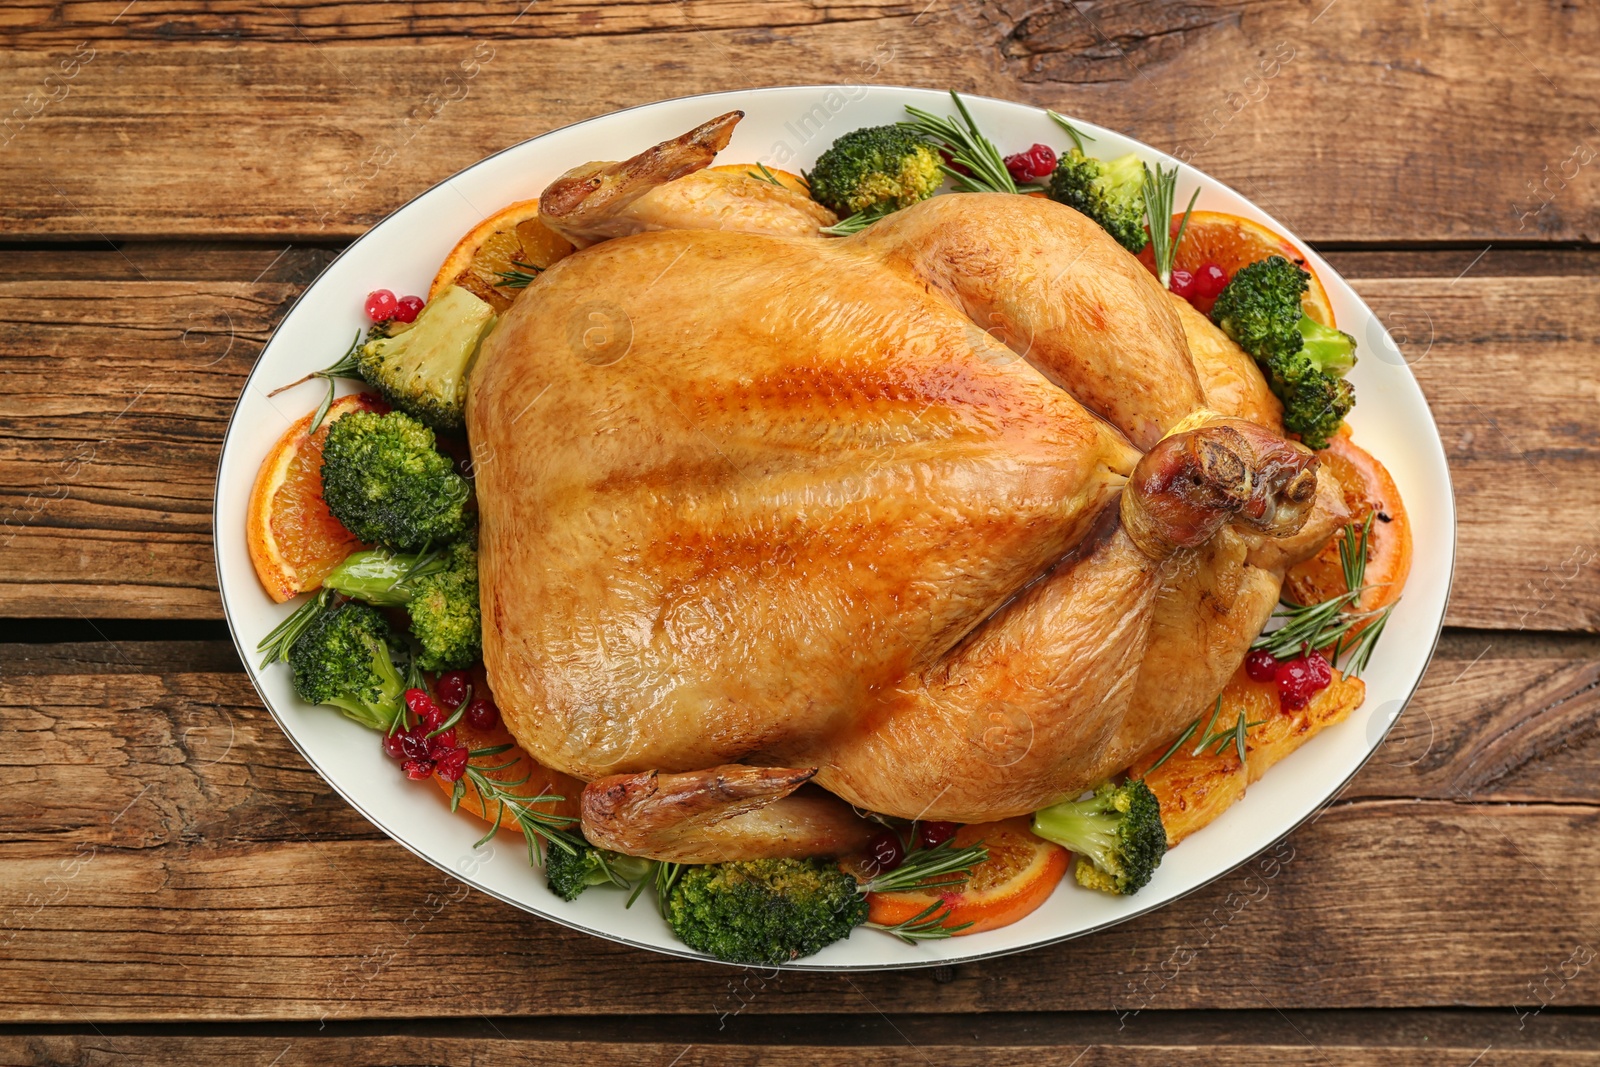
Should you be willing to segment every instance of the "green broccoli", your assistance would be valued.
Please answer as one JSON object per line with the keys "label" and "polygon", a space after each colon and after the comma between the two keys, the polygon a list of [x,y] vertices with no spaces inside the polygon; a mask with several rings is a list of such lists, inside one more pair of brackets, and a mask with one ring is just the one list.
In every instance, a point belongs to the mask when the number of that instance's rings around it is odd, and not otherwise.
{"label": "green broccoli", "polygon": [[1272,391],[1284,404],[1284,426],[1313,448],[1323,448],[1355,402],[1354,389],[1344,377],[1356,363],[1356,342],[1350,335],[1316,322],[1304,313],[1301,297],[1309,287],[1309,273],[1282,256],[1273,256],[1242,268],[1218,297],[1210,314],[1215,323],[1258,362]]}
{"label": "green broccoli", "polygon": [[679,939],[690,947],[727,962],[772,965],[817,952],[864,924],[889,933],[907,942],[951,937],[972,924],[946,925],[950,909],[938,900],[922,913],[892,927],[867,922],[869,893],[941,888],[964,884],[989,854],[982,841],[960,847],[949,839],[934,847],[911,850],[899,865],[861,881],[828,859],[768,859],[682,867],[658,892],[663,914]]}
{"label": "green broccoli", "polygon": [[1150,240],[1145,224],[1146,207],[1144,197],[1145,169],[1139,155],[1131,153],[1106,162],[1084,155],[1080,149],[1075,148],[1062,154],[1050,179],[1048,194],[1051,199],[1081,212],[1099,225],[1130,253],[1139,253]]}
{"label": "green broccoli", "polygon": [[814,169],[806,176],[814,199],[844,218],[871,209],[902,209],[931,196],[945,180],[937,149],[914,131],[896,124],[855,130],[841,136],[819,157]]}
{"label": "green broccoli", "polygon": [[321,608],[297,636],[287,653],[296,693],[309,703],[336,706],[352,719],[368,727],[388,732],[402,712],[402,695],[406,687],[393,658],[398,645],[397,636],[379,611],[351,601],[332,607],[322,595],[315,602]]}
{"label": "green broccoli", "polygon": [[436,450],[434,431],[402,412],[385,413],[351,412],[331,423],[324,447],[322,474],[324,498],[332,514],[361,540],[378,543],[397,551],[419,551],[431,544],[443,544],[460,536],[467,527],[466,505],[471,485],[455,471],[451,460]]}
{"label": "green broccoli", "polygon": [[1133,894],[1147,884],[1166,852],[1166,834],[1161,821],[1159,802],[1142,780],[1134,779],[1120,786],[1104,783],[1088,798],[1056,804],[1036,812],[1031,830],[1039,836],[1062,845],[1078,855],[1074,876],[1081,886],[1112,893]]}
{"label": "green broccoli", "polygon": [[496,323],[494,308],[467,290],[453,284],[424,306],[410,326],[394,322],[373,331],[354,356],[355,367],[363,379],[375,386],[391,405],[444,433],[461,433],[464,428],[464,407],[467,379],[481,343]]}
{"label": "green broccoli", "polygon": [[550,890],[563,900],[572,901],[593,885],[612,884],[628,889],[651,872],[655,865],[654,861],[601,849],[580,842],[570,851],[555,845],[548,846],[545,851],[545,873]]}
{"label": "green broccoli", "polygon": [[359,551],[350,555],[322,580],[324,587],[379,607],[407,607],[413,635],[422,648],[416,664],[422,669],[435,672],[467,666],[477,659],[481,650],[481,618],[475,538],[470,535],[451,544],[443,553],[396,554],[380,549]]}
{"label": "green broccoli", "polygon": [[481,613],[479,593],[477,548],[466,539],[451,544],[446,554],[446,566],[438,572],[423,574],[411,580],[414,592],[408,606],[413,635],[421,645],[419,664],[424,670],[437,671],[463,667],[478,659],[481,651]]}
{"label": "green broccoli", "polygon": [[679,939],[691,948],[727,962],[774,965],[810,955],[843,938],[867,919],[868,905],[854,878],[829,861],[810,859],[765,859],[686,867],[675,881],[663,901],[663,914]]}

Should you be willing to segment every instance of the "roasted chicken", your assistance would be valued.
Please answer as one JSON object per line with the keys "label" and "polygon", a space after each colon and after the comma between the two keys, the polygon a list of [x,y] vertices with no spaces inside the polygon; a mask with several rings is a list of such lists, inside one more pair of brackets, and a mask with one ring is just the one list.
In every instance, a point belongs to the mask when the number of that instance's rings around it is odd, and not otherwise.
{"label": "roasted chicken", "polygon": [[1341,496],[1309,451],[1282,438],[1273,400],[1249,359],[1083,215],[1047,200],[999,194],[938,195],[842,240],[816,235],[832,218],[800,194],[737,175],[700,176],[739,116],[731,113],[621,164],[591,164],[564,175],[542,195],[544,221],[583,250],[549,268],[513,305],[484,345],[471,379],[467,415],[480,508],[484,659],[507,726],[536,759],[585,781],[583,830],[595,842],[626,853],[689,861],[840,852],[866,833],[846,804],[892,816],[976,822],[1025,814],[1094,785],[1177,731],[1220,692],[1275,604],[1285,570],[1323,545],[1342,516]]}

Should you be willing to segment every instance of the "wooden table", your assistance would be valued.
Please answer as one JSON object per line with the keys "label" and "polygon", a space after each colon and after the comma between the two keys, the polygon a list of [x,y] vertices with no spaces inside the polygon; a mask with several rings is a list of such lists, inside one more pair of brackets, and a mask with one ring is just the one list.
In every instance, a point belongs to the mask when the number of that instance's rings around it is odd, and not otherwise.
{"label": "wooden table", "polygon": [[[0,1062],[38,1064],[576,1063],[1571,1064],[1600,1062],[1600,640],[1600,285],[1592,243],[1600,225],[1600,12],[1595,5],[1473,0],[1085,0],[718,0],[433,4],[213,0],[15,0],[4,7],[0,143],[0,617]],[[376,833],[302,762],[256,699],[222,625],[210,544],[212,486],[221,433],[244,376],[285,309],[341,246],[416,193],[494,150],[560,125],[659,97],[753,85],[856,81],[952,87],[1075,112],[1174,152],[1247,193],[1328,254],[1395,333],[1424,387],[1448,450],[1462,520],[1456,583],[1439,657],[1391,738],[1323,816],[1253,865],[1152,915],[1068,944],[982,964],[877,975],[778,975],[673,961],[575,934],[469,891]]]}

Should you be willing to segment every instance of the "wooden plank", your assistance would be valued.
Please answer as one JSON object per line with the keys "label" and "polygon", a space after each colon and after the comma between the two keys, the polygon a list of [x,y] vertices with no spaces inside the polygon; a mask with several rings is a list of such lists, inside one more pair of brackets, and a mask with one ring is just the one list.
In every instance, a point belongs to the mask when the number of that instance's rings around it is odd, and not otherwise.
{"label": "wooden plank", "polygon": [[332,42],[493,35],[531,39],[639,34],[666,31],[779,29],[916,16],[925,5],[901,0],[832,0],[824,4],[761,0],[691,0],[672,3],[643,0],[605,4],[547,0],[532,6],[525,0],[502,0],[478,3],[327,3],[320,0],[287,0],[266,9],[240,2],[145,0],[125,13],[111,0],[63,5],[21,0],[0,17],[0,32],[29,47],[71,45],[83,40],[192,42],[221,39],[231,40]]}
{"label": "wooden plank", "polygon": [[[8,386],[0,404],[0,615],[219,618],[209,537],[213,471],[228,413],[263,342],[327,254],[323,249],[255,251],[225,273],[279,271],[284,280],[205,281],[192,277],[179,249],[129,250],[130,259],[171,280],[93,282],[54,275],[47,280],[0,282],[6,329],[0,332],[0,355]],[[1462,527],[1450,624],[1498,629],[1595,630],[1600,624],[1600,441],[1592,431],[1594,403],[1600,396],[1600,350],[1588,325],[1600,312],[1600,280],[1590,275],[1406,277],[1393,258],[1370,260],[1384,275],[1355,282],[1382,319],[1406,338],[1403,349],[1428,394],[1451,461]],[[308,388],[284,398],[286,419],[311,405]],[[95,253],[110,270],[121,270],[121,255]],[[65,254],[29,253],[46,265]]]}
{"label": "wooden plank", "polygon": [[[364,1033],[358,1037],[334,1037],[296,1032],[266,1037],[154,1037],[140,1033],[86,1033],[0,1036],[2,1062],[30,1067],[190,1064],[194,1067],[270,1064],[281,1067],[359,1062],[363,1064],[652,1064],[664,1067],[706,1067],[730,1064],[766,1064],[772,1067],[899,1064],[996,1065],[1071,1064],[1078,1067],[1168,1067],[1176,1061],[1200,1067],[1277,1067],[1310,1058],[1333,1067],[1385,1067],[1399,1061],[1419,1067],[1459,1067],[1494,1050],[1481,1064],[1544,1067],[1594,1063],[1595,1046],[1572,1048],[1484,1046],[1460,1041],[1445,1016],[1436,1021],[1440,1040],[1393,1043],[1355,1036],[1340,1045],[1313,1043],[1295,1034],[1285,1016],[1274,1028],[1283,1036],[1258,1042],[1232,1032],[1202,1046],[1138,1034],[1090,1042],[1080,1033],[1064,1033],[1060,1042],[1041,1046],[1014,1040],[988,1045],[950,1034],[949,1044],[915,1029],[895,1040],[854,1048],[796,1043],[705,1041],[528,1040],[511,1037],[449,1037],[427,1033]],[[618,1021],[593,1033],[627,1030],[630,1021]],[[963,1018],[962,1029],[974,1027]]]}
{"label": "wooden plank", "polygon": [[[872,81],[953,87],[1057,108],[1141,136],[1244,190],[1310,241],[1592,241],[1600,221],[1594,125],[1565,101],[1596,96],[1600,74],[1586,59],[1600,16],[1590,4],[1415,5],[1399,0],[1321,6],[1286,0],[1159,5],[1130,0],[1042,7],[990,0],[954,5],[724,1],[465,5],[170,3],[31,3],[7,9],[10,44],[0,78],[0,99],[15,100],[0,160],[0,233],[85,238],[107,235],[351,235],[450,173],[526,136],[658,97],[762,84]],[[1478,151],[1484,129],[1496,130],[1493,157]],[[219,182],[217,160],[247,161]]]}
{"label": "wooden plank", "polygon": [[[558,1014],[1016,1011],[1091,1007],[1134,1020],[1143,1012],[1203,1008],[1278,1007],[1594,1007],[1600,999],[1592,974],[1600,889],[1596,807],[1371,800],[1337,807],[1243,869],[1152,914],[1084,939],[1034,951],[1025,966],[1001,958],[941,970],[854,975],[783,973],[744,986],[751,972],[658,957],[571,932],[477,894],[386,841],[319,841],[225,847],[66,847],[60,841],[0,844],[7,877],[0,889],[6,1022],[276,1018],[296,1019]],[[473,993],[439,977],[459,968],[466,954],[473,961]],[[1516,922],[1507,922],[1507,896],[1515,897]]]}

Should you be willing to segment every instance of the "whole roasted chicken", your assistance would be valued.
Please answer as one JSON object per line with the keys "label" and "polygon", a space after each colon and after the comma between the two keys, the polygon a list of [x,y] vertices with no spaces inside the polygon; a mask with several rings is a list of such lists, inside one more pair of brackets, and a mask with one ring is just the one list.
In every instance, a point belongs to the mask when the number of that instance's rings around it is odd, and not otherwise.
{"label": "whole roasted chicken", "polygon": [[1318,551],[1344,516],[1340,491],[1309,451],[1282,438],[1275,402],[1246,356],[1083,215],[1045,199],[999,194],[938,195],[842,240],[817,234],[833,217],[803,196],[751,177],[705,170],[741,116],[734,112],[620,164],[588,164],[560,178],[541,197],[543,221],[583,250],[552,266],[514,304],[484,346],[471,380],[467,416],[480,503],[484,660],[508,727],[534,757],[583,781],[583,832],[615,851],[688,862],[837,853],[860,844],[872,827],[851,809],[968,823],[1020,815],[1082,792],[1172,736],[1214,700],[1273,610],[1286,568]]}

